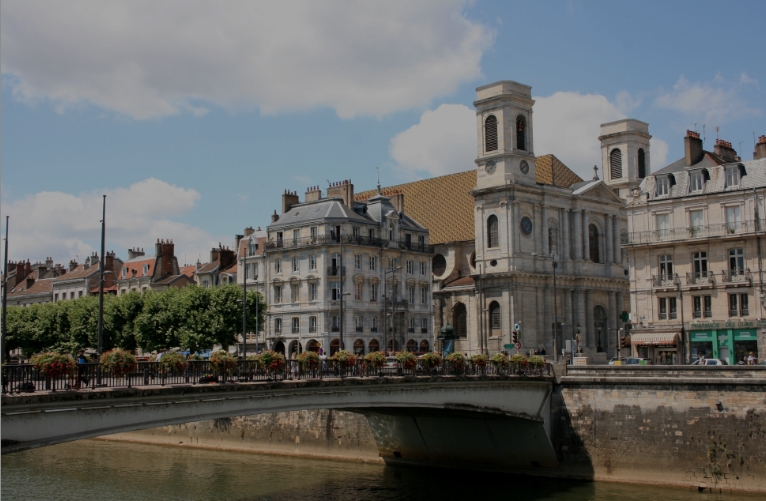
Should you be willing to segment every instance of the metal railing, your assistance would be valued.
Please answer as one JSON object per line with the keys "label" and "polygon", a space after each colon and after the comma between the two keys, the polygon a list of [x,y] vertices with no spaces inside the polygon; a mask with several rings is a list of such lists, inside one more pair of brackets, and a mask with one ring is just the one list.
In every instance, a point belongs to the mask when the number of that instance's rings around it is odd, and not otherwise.
{"label": "metal railing", "polygon": [[738,269],[733,270],[724,270],[722,273],[722,282],[733,283],[743,282],[747,282],[752,283],[752,272],[748,269],[744,270]]}
{"label": "metal railing", "polygon": [[652,279],[654,287],[671,287],[677,285],[678,276],[677,274],[673,275],[663,274],[658,275],[653,275]]}
{"label": "metal railing", "polygon": [[135,371],[124,375],[113,375],[102,370],[99,375],[99,363],[78,364],[74,372],[55,377],[48,377],[29,364],[9,364],[2,367],[2,394],[41,391],[71,391],[109,387],[113,388],[143,386],[190,385],[217,383],[241,383],[262,381],[267,382],[345,377],[462,376],[490,376],[547,377],[553,374],[550,363],[539,367],[512,364],[498,365],[491,362],[481,365],[467,361],[459,367],[447,361],[436,367],[427,367],[420,359],[411,369],[398,366],[371,367],[360,357],[352,365],[344,365],[335,360],[327,359],[312,367],[302,365],[296,360],[286,360],[284,365],[276,369],[264,366],[256,361],[238,361],[236,366],[227,370],[217,370],[210,361],[189,361],[186,369],[178,374],[163,368],[159,362],[139,362]]}
{"label": "metal railing", "polygon": [[[343,235],[339,238],[333,233],[328,234],[304,237],[293,239],[270,240],[266,242],[265,246],[266,250],[300,248],[327,244],[329,245],[342,243],[348,245],[354,245],[381,248],[389,246],[389,240],[361,236],[349,235]],[[421,244],[416,242],[394,241],[398,248],[418,252],[433,253],[433,245]]]}
{"label": "metal railing", "polygon": [[710,225],[678,228],[627,233],[621,234],[621,243],[625,245],[648,244],[702,238],[719,237],[731,235],[740,235],[754,233],[764,229],[766,220],[760,220],[758,221],[751,221],[724,223]]}
{"label": "metal railing", "polygon": [[711,271],[703,271],[701,272],[687,272],[686,275],[687,280],[687,285],[697,285],[708,284],[715,285],[715,274]]}

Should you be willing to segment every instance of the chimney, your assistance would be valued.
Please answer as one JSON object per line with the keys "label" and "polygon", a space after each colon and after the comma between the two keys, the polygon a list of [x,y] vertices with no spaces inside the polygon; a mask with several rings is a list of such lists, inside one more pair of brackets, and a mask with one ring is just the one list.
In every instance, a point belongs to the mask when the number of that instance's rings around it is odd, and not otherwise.
{"label": "chimney", "polygon": [[157,241],[155,245],[155,257],[160,257],[162,254],[162,247],[160,239],[157,239]]}
{"label": "chimney", "polygon": [[271,217],[271,222],[274,223],[278,221],[279,217],[275,209],[274,212]]}
{"label": "chimney", "polygon": [[16,262],[16,274],[14,286],[21,284],[28,274],[26,271],[26,264],[24,261]]}
{"label": "chimney", "polygon": [[389,196],[391,202],[395,209],[400,213],[404,213],[404,194],[400,191]]}
{"label": "chimney", "polygon": [[238,234],[236,234],[235,237],[235,249],[239,249],[240,243],[241,241],[244,237],[244,235]]}
{"label": "chimney", "polygon": [[49,269],[47,266],[42,266],[42,265],[37,267],[37,278],[40,279],[45,278],[46,275]]}
{"label": "chimney", "polygon": [[161,244],[161,272],[160,276],[164,277],[177,274],[177,272],[174,268],[175,259],[174,258],[174,244],[171,239],[165,242],[166,243]]}
{"label": "chimney", "polygon": [[727,162],[733,162],[737,161],[737,155],[736,151],[732,148],[732,144],[730,142],[720,139],[716,139],[716,141],[714,149],[714,153],[719,156]]}
{"label": "chimney", "polygon": [[250,236],[251,235],[255,233],[255,231],[252,226],[244,229],[244,237]]}
{"label": "chimney", "polygon": [[25,288],[27,289],[31,288],[34,283],[35,283],[35,279],[33,277],[29,276],[28,276],[25,281]]}
{"label": "chimney", "polygon": [[90,257],[90,266],[94,266],[99,263],[99,257],[96,251]]}
{"label": "chimney", "polygon": [[142,249],[136,248],[130,248],[132,249],[128,249],[128,259],[130,260],[135,258],[138,257],[144,256],[145,254]]}
{"label": "chimney", "polygon": [[282,212],[283,214],[289,211],[292,206],[299,203],[299,197],[297,196],[297,192],[290,192],[289,190],[285,190],[282,196]]}
{"label": "chimney", "polygon": [[766,158],[766,135],[761,135],[758,139],[758,143],[757,143],[754,151],[753,158],[755,160]]}
{"label": "chimney", "polygon": [[76,260],[70,260],[68,268],[68,271],[72,272],[73,271],[77,268],[78,264]]}
{"label": "chimney", "polygon": [[114,286],[115,275],[117,274],[117,270],[114,269],[114,263],[115,253],[112,251],[105,254],[104,267],[104,271],[112,271],[112,273],[104,274],[104,286],[105,288]]}
{"label": "chimney", "polygon": [[687,134],[684,139],[685,155],[685,166],[689,167],[695,164],[701,160],[703,154],[702,141],[700,138],[699,133],[687,130]]}
{"label": "chimney", "polygon": [[218,261],[220,249],[221,247],[219,243],[219,248],[213,248],[211,249],[210,258],[210,262],[213,262]]}
{"label": "chimney", "polygon": [[313,186],[308,188],[305,194],[305,202],[311,202],[321,200],[321,189],[317,186]]}
{"label": "chimney", "polygon": [[45,263],[46,268],[53,268],[54,264],[52,257],[47,257]]}
{"label": "chimney", "polygon": [[233,250],[226,248],[221,248],[219,252],[220,265],[219,266],[219,272],[222,271],[232,265],[235,261],[235,254]]}
{"label": "chimney", "polygon": [[343,181],[331,183],[330,187],[328,187],[327,194],[327,198],[342,198],[345,205],[349,207],[353,207],[354,197],[354,192],[353,185],[350,180],[343,180]]}
{"label": "chimney", "polygon": [[196,270],[199,270],[201,267],[201,263],[199,259],[198,259],[196,263]]}

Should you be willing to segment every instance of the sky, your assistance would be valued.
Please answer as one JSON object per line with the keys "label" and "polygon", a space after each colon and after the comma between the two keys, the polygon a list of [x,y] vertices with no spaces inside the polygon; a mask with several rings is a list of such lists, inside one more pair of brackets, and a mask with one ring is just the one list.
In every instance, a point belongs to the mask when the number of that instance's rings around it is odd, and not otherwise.
{"label": "sky", "polygon": [[383,186],[473,169],[476,150],[475,87],[505,79],[531,85],[534,99],[534,149],[537,156],[552,153],[587,180],[600,163],[599,124],[628,117],[649,123],[651,139],[650,166],[653,171],[683,156],[683,137],[688,128],[704,133],[706,149],[712,150],[716,137],[730,141],[744,159],[752,159],[753,137],[766,133],[766,40],[761,1],[570,1],[414,0],[377,2],[288,0],[281,2],[170,0],[65,1],[4,0],[0,6],[0,65],[2,72],[2,133],[0,215],[10,215],[9,259],[80,261],[99,248],[102,196],[106,195],[107,248],[127,260],[127,248],[142,247],[151,252],[157,239],[173,239],[180,263],[206,262],[212,246],[229,245],[248,226],[265,228],[287,188],[303,197],[307,187],[351,178],[357,192],[374,188],[378,169]]}

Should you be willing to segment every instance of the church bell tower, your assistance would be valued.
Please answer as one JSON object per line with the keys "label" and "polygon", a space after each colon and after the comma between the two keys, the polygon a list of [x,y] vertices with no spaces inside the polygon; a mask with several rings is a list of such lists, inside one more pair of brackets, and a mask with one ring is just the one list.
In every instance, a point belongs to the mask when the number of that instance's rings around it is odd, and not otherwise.
{"label": "church bell tower", "polygon": [[633,119],[624,119],[618,121],[602,124],[600,140],[602,153],[602,171],[605,184],[611,188],[620,198],[627,200],[632,189],[638,186],[645,177],[650,174],[650,138],[647,123]]}
{"label": "church bell tower", "polygon": [[533,119],[532,114],[534,102],[531,97],[531,87],[507,79],[477,88],[477,100],[473,103],[477,112],[478,154],[476,161],[477,167],[477,189],[506,185],[508,182],[532,185],[536,185],[535,156],[533,146]]}

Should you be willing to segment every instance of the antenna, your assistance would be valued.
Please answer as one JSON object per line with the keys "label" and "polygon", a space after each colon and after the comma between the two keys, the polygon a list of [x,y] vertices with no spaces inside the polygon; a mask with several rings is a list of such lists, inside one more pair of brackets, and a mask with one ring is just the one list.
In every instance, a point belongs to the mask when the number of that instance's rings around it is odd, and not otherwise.
{"label": "antenna", "polygon": [[379,171],[380,166],[376,166],[377,176],[377,187],[378,195],[381,195],[381,189]]}
{"label": "antenna", "polygon": [[715,127],[716,133],[716,139],[719,139],[719,133],[720,127],[718,126]]}
{"label": "antenna", "polygon": [[706,126],[707,125],[703,124],[703,143],[705,142],[706,138]]}

